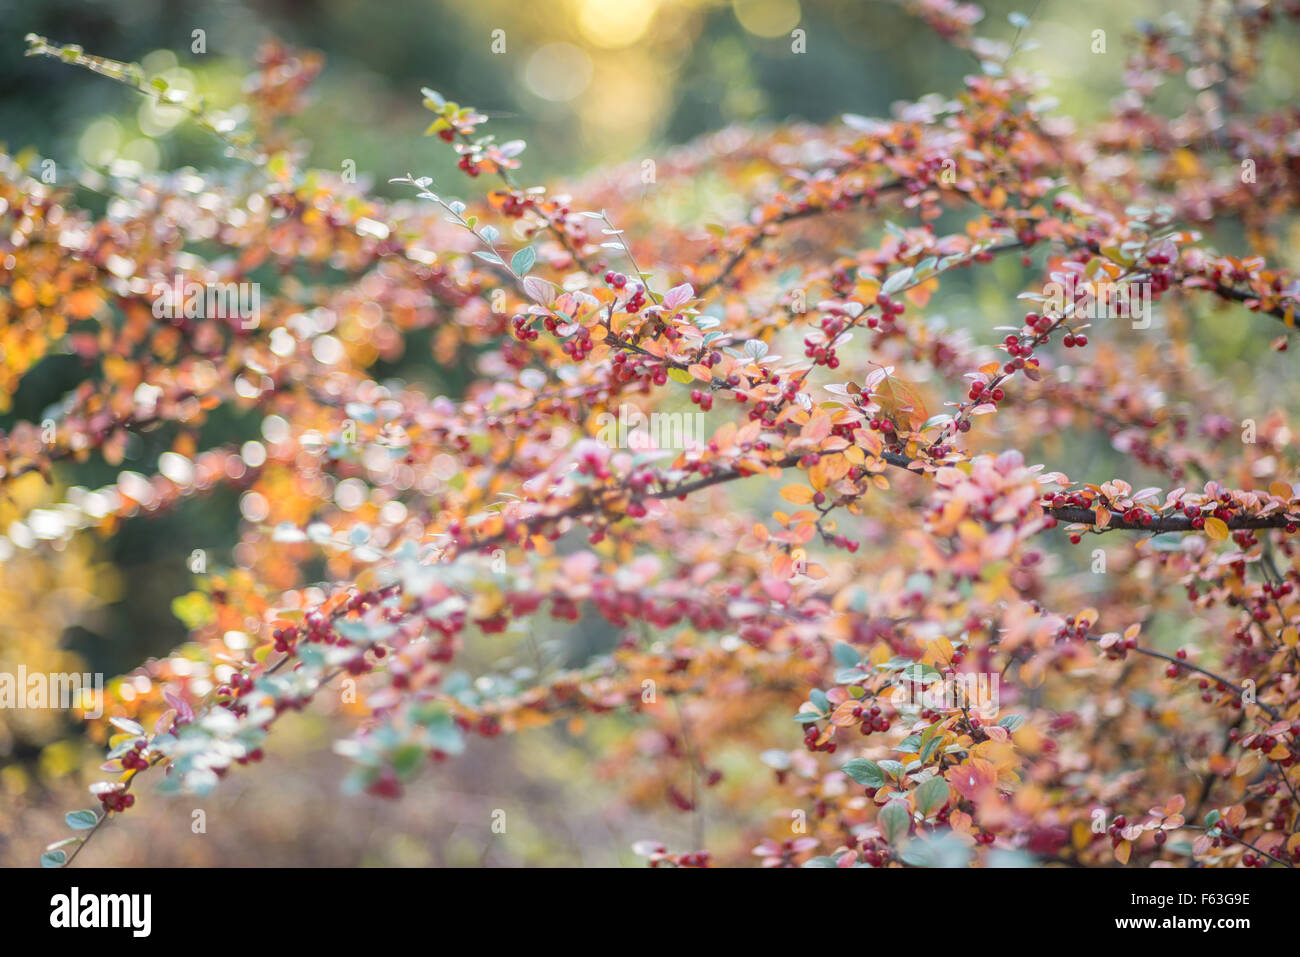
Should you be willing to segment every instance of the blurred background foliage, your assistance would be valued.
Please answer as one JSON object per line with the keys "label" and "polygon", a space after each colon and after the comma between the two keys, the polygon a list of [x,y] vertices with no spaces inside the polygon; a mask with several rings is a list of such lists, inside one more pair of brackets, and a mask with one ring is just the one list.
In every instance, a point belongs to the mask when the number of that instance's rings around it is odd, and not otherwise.
{"label": "blurred background foliage", "polygon": [[[726,124],[830,120],[844,112],[887,116],[894,101],[956,91],[976,65],[894,4],[873,0],[263,0],[0,0],[0,142],[73,171],[127,161],[147,170],[231,165],[208,135],[111,82],[49,60],[25,58],[23,36],[31,31],[109,58],[139,62],[183,89],[197,89],[218,109],[237,104],[257,46],[269,36],[323,52],[327,61],[308,109],[293,121],[311,166],[338,171],[348,159],[377,195],[400,195],[386,180],[410,171],[469,192],[449,150],[422,135],[429,121],[418,90],[425,85],[490,114],[497,139],[525,138],[523,183],[562,182],[611,163],[634,162]],[[335,799],[339,760],[329,753],[329,715],[300,718],[266,765],[242,770],[210,803],[230,814],[209,841],[190,842],[188,807],[132,816],[105,836],[102,860],[164,864],[241,863],[397,864],[628,863],[630,840],[648,836],[689,846],[690,816],[658,808],[658,822],[637,830],[641,813],[603,814],[614,792],[595,785],[591,758],[600,736],[632,734],[636,722],[616,718],[605,732],[568,727],[475,745],[475,753],[431,776],[398,808],[366,799],[339,815]],[[27,553],[0,566],[0,671],[24,660],[33,668],[121,673],[185,640],[171,602],[194,587],[186,557],[200,547],[219,565],[235,541],[233,492],[128,523],[108,543],[83,543],[60,554]],[[1196,17],[1195,0],[1097,0],[1083,4],[992,1],[978,32],[1007,40],[1017,33],[1007,14],[1034,13],[1016,62],[1043,75],[1062,112],[1086,125],[1123,89],[1125,41],[1142,18]],[[74,772],[94,750],[61,715],[0,720],[0,862],[33,860],[85,784]],[[1199,326],[1200,353],[1240,394],[1241,414],[1259,416],[1288,393],[1293,357],[1267,351],[1275,331],[1240,316]],[[1006,259],[946,282],[926,311],[985,333],[1010,308],[1028,273]],[[1072,474],[1120,475],[1135,469],[1100,435],[1039,437],[1026,454]],[[84,373],[71,356],[55,356],[28,373],[0,427],[41,417]],[[569,665],[609,648],[614,636],[604,624],[539,622],[535,642]],[[1294,45],[1267,47],[1259,85],[1273,105],[1300,100]],[[201,447],[251,436],[257,417],[220,411],[205,428]],[[0,524],[55,495],[34,476],[8,489]],[[413,346],[401,367],[375,371],[420,378],[454,395],[459,383],[428,367],[428,349]],[[525,837],[506,848],[490,841],[482,806],[504,807]],[[127,467],[143,468],[173,441],[166,431],[132,440]],[[92,486],[110,481],[116,470],[94,461],[64,470],[60,482]],[[1227,251],[1246,254],[1240,232],[1227,222],[1216,240]],[[766,774],[751,754],[718,759],[729,768]],[[738,197],[705,195],[700,202],[744,215]],[[1059,556],[1066,572],[1086,572],[1085,552]],[[1296,236],[1291,224],[1280,263],[1295,268]],[[494,664],[491,647],[468,652],[470,668]],[[1109,55],[1090,53],[1090,36],[1105,29]],[[807,53],[792,53],[793,30],[803,30]],[[193,52],[194,31],[202,29],[207,52]],[[98,199],[82,190],[77,199],[93,210]]]}

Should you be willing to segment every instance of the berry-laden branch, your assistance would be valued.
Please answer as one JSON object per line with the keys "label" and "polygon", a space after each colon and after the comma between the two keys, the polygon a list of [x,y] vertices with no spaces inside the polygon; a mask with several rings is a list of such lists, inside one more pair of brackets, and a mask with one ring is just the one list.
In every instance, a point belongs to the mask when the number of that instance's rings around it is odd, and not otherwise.
{"label": "berry-laden branch", "polygon": [[[676,813],[694,814],[691,850],[639,841],[652,866],[985,866],[994,864],[1292,866],[1299,857],[1300,577],[1288,394],[1183,313],[1216,300],[1292,322],[1300,287],[1267,246],[1293,208],[1295,112],[1254,89],[1252,112],[1213,126],[1183,64],[1215,62],[1223,36],[1150,27],[1125,68],[1136,87],[1101,124],[1063,123],[1012,57],[1021,37],[979,36],[970,4],[906,3],[981,67],[960,89],[900,104],[888,121],[849,114],[831,123],[733,130],[680,146],[659,166],[661,202],[640,202],[604,170],[554,189],[521,181],[522,140],[497,143],[484,114],[425,89],[435,147],[453,151],[466,188],[378,169],[374,179],[412,185],[417,201],[381,202],[331,171],[307,170],[287,125],[323,61],[269,43],[248,86],[255,139],[132,67],[32,38],[32,52],[98,72],[188,112],[254,163],[236,179],[204,172],[104,180],[112,216],[101,217],[2,158],[0,211],[11,244],[0,301],[0,396],[9,402],[46,355],[78,355],[96,374],[56,403],[54,421],[17,422],[3,438],[2,474],[15,496],[0,555],[54,563],[77,538],[111,537],[193,495],[232,490],[230,566],[207,565],[178,604],[188,644],[140,668],[111,700],[101,809],[68,816],[79,836],[49,847],[45,864],[70,864],[110,818],[135,804],[137,776],[156,768],[159,792],[208,793],[235,766],[260,759],[275,723],[346,672],[365,687],[355,726],[335,747],[351,761],[343,789],[396,799],[423,770],[487,738],[578,716],[645,733],[602,735],[597,767],[652,829]],[[167,312],[152,283],[161,275],[210,287],[262,277],[257,317]],[[663,217],[703,181],[748,212],[729,227]],[[548,658],[542,638],[579,622],[615,650],[567,671]],[[1088,428],[1104,434],[1115,454],[1072,478],[1053,469]],[[1199,231],[1219,213],[1247,223],[1244,255],[1213,251]],[[1142,532],[1092,551],[1092,577],[1074,573],[1067,544],[1116,529]],[[1208,174],[1222,153],[1258,157],[1259,183]],[[1188,825],[1182,807],[1210,807],[1213,780],[1234,781],[1231,803]],[[1244,39],[1274,28],[1244,6],[1220,28]],[[97,489],[78,487],[66,463],[93,461],[115,475]],[[213,415],[240,434],[201,451]],[[1238,404],[1247,408],[1251,440],[1232,443]],[[1106,666],[1131,652],[1167,666]],[[1123,633],[1094,634],[1099,620],[1132,622]],[[1171,487],[1131,486],[1150,467]],[[493,635],[503,654],[464,654]],[[1190,848],[1165,835],[1205,827]],[[28,471],[72,487],[38,490]],[[800,830],[762,812],[790,808]]]}

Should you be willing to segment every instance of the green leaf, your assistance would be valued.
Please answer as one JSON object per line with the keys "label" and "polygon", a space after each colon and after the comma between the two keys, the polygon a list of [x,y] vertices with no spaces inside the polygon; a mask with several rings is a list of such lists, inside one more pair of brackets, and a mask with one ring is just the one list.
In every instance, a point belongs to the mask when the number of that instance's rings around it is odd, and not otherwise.
{"label": "green leaf", "polygon": [[1031,868],[1035,866],[1035,859],[1030,855],[1022,851],[997,848],[989,852],[987,867],[1000,869],[1013,868]]}
{"label": "green leaf", "polygon": [[99,821],[99,817],[94,810],[85,809],[66,813],[65,818],[66,825],[75,830],[86,830],[95,827]]}
{"label": "green leaf", "polygon": [[882,787],[886,782],[886,777],[880,766],[876,762],[866,759],[852,759],[844,764],[841,769],[848,776],[857,783],[866,787]]}
{"label": "green leaf", "polygon": [[897,843],[898,839],[908,832],[911,822],[911,816],[904,802],[900,800],[892,800],[878,814],[877,821],[887,841],[892,845]]}
{"label": "green leaf", "polygon": [[1220,811],[1217,808],[1209,812],[1205,815],[1204,822],[1205,827],[1210,828],[1217,824],[1221,817]]}
{"label": "green leaf", "polygon": [[1014,732],[1024,725],[1026,720],[1024,716],[1016,714],[1005,716],[999,720],[998,724],[1006,729],[1010,732]]}
{"label": "green leaf", "polygon": [[889,276],[881,288],[881,292],[887,295],[891,295],[907,286],[912,279],[914,271],[911,267],[906,267]]}
{"label": "green leaf", "polygon": [[408,778],[419,768],[425,757],[425,750],[417,745],[409,744],[401,747],[394,752],[391,759],[391,763],[395,772],[402,778]]}
{"label": "green leaf", "polygon": [[911,734],[902,740],[893,750],[908,754],[918,754],[921,744],[921,737],[917,734]]}
{"label": "green leaf", "polygon": [[936,776],[925,781],[915,790],[914,799],[918,810],[924,817],[928,817],[933,813],[939,810],[948,800],[950,795],[949,786],[943,778]]}
{"label": "green leaf", "polygon": [[40,860],[42,868],[53,868],[62,867],[67,861],[67,856],[65,852],[61,850],[54,850],[42,854]]}
{"label": "green leaf", "polygon": [[536,253],[532,246],[526,246],[517,251],[512,258],[510,266],[511,270],[517,275],[522,276],[528,273],[533,266],[536,260]]}
{"label": "green leaf", "polygon": [[817,709],[824,714],[830,711],[831,708],[829,700],[824,692],[816,688],[810,692],[809,699]]}
{"label": "green leaf", "polygon": [[883,760],[878,763],[880,768],[888,775],[896,779],[901,775],[904,770],[904,766],[899,762],[895,760]]}
{"label": "green leaf", "polygon": [[970,858],[970,848],[966,845],[949,830],[933,836],[909,840],[902,850],[900,857],[904,862],[918,867],[937,868],[962,868],[968,866]]}
{"label": "green leaf", "polygon": [[853,667],[859,664],[861,657],[857,650],[850,645],[841,642],[836,644],[833,648],[833,655],[838,662],[846,667]]}
{"label": "green leaf", "polygon": [[919,757],[922,764],[928,763],[937,747],[943,742],[943,737],[936,735],[926,742],[922,748]]}

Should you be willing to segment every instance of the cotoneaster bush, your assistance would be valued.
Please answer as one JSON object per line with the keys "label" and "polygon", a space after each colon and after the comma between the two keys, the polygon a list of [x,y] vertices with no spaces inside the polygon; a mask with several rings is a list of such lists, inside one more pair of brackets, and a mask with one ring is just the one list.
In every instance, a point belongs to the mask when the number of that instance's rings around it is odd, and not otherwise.
{"label": "cotoneaster bush", "polygon": [[[0,323],[4,395],[45,355],[73,352],[96,370],[48,423],[18,423],[3,440],[4,481],[96,456],[120,466],[130,433],[172,426],[178,438],[149,475],[131,470],[9,527],[19,547],[40,549],[228,487],[240,492],[239,541],[229,567],[208,568],[177,607],[192,635],[172,656],[143,664],[93,728],[109,750],[93,807],[68,814],[72,838],[52,836],[45,864],[67,864],[118,814],[149,813],[142,792],[205,794],[276,746],[276,720],[348,682],[362,689],[365,717],[336,748],[355,762],[343,789],[401,799],[404,782],[486,738],[585,715],[633,714],[664,746],[618,742],[601,758],[633,800],[694,815],[778,807],[744,850],[638,844],[653,867],[739,863],[875,867],[1006,864],[1291,866],[1300,858],[1297,497],[1290,429],[1281,407],[1242,418],[1195,346],[1209,323],[1251,323],[1288,348],[1300,285],[1280,264],[1300,185],[1300,112],[1257,104],[1258,47],[1272,30],[1294,31],[1295,4],[1246,2],[1188,32],[1148,26],[1127,46],[1126,93],[1102,121],[1082,126],[1059,114],[1005,43],[977,35],[978,7],[928,0],[911,7],[975,67],[963,88],[898,106],[893,117],[722,131],[658,158],[659,184],[721,181],[750,200],[750,213],[733,225],[676,221],[615,168],[557,190],[523,185],[521,141],[497,143],[482,114],[425,89],[433,144],[456,153],[465,181],[434,185],[418,171],[387,170],[411,199],[382,203],[340,173],[303,168],[290,126],[321,61],[273,44],[261,51],[242,124],[126,65],[32,36],[29,51],[90,69],[190,111],[240,163],[238,174],[110,175],[106,215],[95,218],[6,158],[0,185],[4,249]],[[622,635],[615,651],[574,669],[475,684],[454,669],[465,644],[594,613]],[[600,428],[625,406],[706,417],[704,438],[681,449],[610,447]],[[976,330],[953,327],[927,308],[936,289],[985,271],[1005,294]],[[451,397],[374,373],[428,330],[432,362],[473,378]],[[1094,431],[1107,435],[1131,472],[1069,475],[1024,450],[1056,452]],[[201,447],[200,427],[224,406],[259,417],[261,437],[236,447]],[[248,282],[258,276],[257,315],[218,315],[182,290]],[[1069,544],[1102,563],[1102,585],[1062,571]],[[724,747],[769,767],[731,782],[713,757]],[[1241,224],[1242,248],[1218,250],[1202,234],[1222,220]],[[1152,619],[1178,621],[1177,646],[1152,644]]]}

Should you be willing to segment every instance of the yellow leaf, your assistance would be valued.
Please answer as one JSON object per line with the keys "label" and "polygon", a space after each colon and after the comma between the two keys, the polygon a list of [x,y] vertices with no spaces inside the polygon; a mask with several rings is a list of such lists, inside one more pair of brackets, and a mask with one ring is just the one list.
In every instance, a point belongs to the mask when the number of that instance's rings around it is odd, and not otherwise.
{"label": "yellow leaf", "polygon": [[1114,854],[1115,858],[1122,864],[1127,864],[1129,860],[1132,846],[1130,841],[1125,840],[1115,847]]}
{"label": "yellow leaf", "polygon": [[812,502],[813,498],[813,491],[805,486],[792,484],[785,487],[781,490],[781,496],[786,500],[795,504],[808,504]]}
{"label": "yellow leaf", "polygon": [[1204,530],[1209,538],[1218,541],[1228,540],[1229,535],[1229,530],[1227,525],[1221,520],[1212,516],[1204,519]]}
{"label": "yellow leaf", "polygon": [[1248,777],[1256,771],[1262,763],[1263,759],[1258,752],[1251,751],[1240,759],[1237,763],[1235,774],[1238,777]]}
{"label": "yellow leaf", "polygon": [[1289,501],[1295,495],[1292,487],[1289,483],[1278,481],[1274,481],[1269,486],[1269,494]]}
{"label": "yellow leaf", "polygon": [[1081,850],[1091,842],[1092,838],[1092,833],[1090,827],[1085,821],[1080,820],[1074,822],[1072,829],[1072,843],[1076,850]]}

